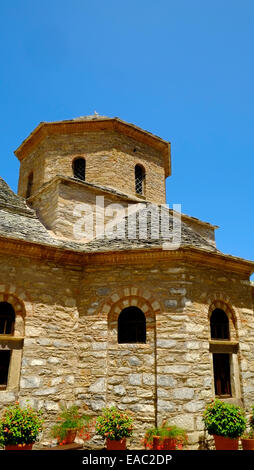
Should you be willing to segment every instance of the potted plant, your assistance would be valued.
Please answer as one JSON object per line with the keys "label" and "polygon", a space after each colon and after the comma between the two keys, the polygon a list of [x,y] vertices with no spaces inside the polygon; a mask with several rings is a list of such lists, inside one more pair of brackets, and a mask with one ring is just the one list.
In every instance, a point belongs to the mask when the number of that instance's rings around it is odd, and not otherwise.
{"label": "potted plant", "polygon": [[96,425],[96,432],[101,436],[106,439],[106,444],[107,450],[126,450],[126,439],[132,435],[133,431],[133,422],[132,418],[125,413],[119,410],[115,407],[108,408],[103,408],[103,414],[97,418]]}
{"label": "potted plant", "polygon": [[183,446],[188,443],[187,435],[185,430],[177,426],[168,424],[167,421],[163,421],[162,425],[159,427],[155,427],[150,429],[146,431],[145,437],[143,441],[145,448],[156,450],[182,450]]}
{"label": "potted plant", "polygon": [[57,438],[58,444],[61,445],[72,443],[75,439],[77,435],[84,440],[90,439],[89,428],[89,422],[92,418],[85,414],[80,412],[78,406],[74,405],[68,407],[64,405],[60,405],[61,412],[57,419],[58,423],[55,424],[52,428],[51,433],[53,437]]}
{"label": "potted plant", "polygon": [[207,429],[208,434],[213,435],[215,443],[216,450],[238,450],[238,444],[239,438],[243,433],[246,428],[246,418],[243,409],[235,405],[216,399],[207,405],[203,414],[203,418],[206,431]]}
{"label": "potted plant", "polygon": [[43,420],[41,416],[41,411],[37,411],[28,405],[22,409],[16,401],[15,405],[11,405],[5,410],[1,419],[0,420],[0,443],[1,447],[5,447],[5,450],[31,450],[33,445],[38,439],[39,434],[42,430]]}
{"label": "potted plant", "polygon": [[249,432],[244,434],[241,439],[243,450],[254,450],[254,405],[252,408],[252,412],[248,422],[250,430],[249,431]]}

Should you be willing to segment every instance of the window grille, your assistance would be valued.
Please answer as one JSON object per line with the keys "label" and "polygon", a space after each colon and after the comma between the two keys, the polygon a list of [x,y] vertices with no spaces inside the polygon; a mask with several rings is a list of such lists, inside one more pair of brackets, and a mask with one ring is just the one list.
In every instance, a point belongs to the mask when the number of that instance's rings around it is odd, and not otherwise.
{"label": "window grille", "polygon": [[6,389],[7,385],[9,369],[10,359],[11,355],[11,351],[9,350],[0,350],[0,391],[2,388],[2,390]]}
{"label": "window grille", "polygon": [[7,334],[12,335],[14,330],[15,314],[14,310],[12,306],[12,305],[7,302],[0,302],[0,334],[4,334],[5,335]]}
{"label": "window grille", "polygon": [[140,165],[136,165],[135,170],[135,188],[136,194],[142,195],[143,193],[144,195],[144,186],[145,174],[144,170]]}
{"label": "window grille", "polygon": [[231,396],[230,370],[230,354],[223,354],[217,353],[213,355],[214,378],[215,388],[215,396]]}
{"label": "window grille", "polygon": [[[5,390],[7,387],[8,376],[11,357],[11,344],[8,340],[8,349],[1,349],[1,335],[10,335],[10,341],[11,337],[14,333],[15,313],[12,305],[7,302],[0,302],[0,390]],[[5,343],[3,343],[5,346],[6,347]]]}
{"label": "window grille", "polygon": [[86,164],[86,160],[83,158],[78,158],[74,160],[73,165],[73,173],[74,177],[80,180],[85,181]]}

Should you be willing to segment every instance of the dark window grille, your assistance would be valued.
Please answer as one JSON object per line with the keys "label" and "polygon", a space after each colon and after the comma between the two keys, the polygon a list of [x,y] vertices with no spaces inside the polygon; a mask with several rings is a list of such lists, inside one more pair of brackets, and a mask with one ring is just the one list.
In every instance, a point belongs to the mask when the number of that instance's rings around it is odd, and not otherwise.
{"label": "dark window grille", "polygon": [[144,170],[140,165],[136,165],[135,168],[135,188],[136,194],[142,195],[144,192],[144,186],[145,174]]}
{"label": "dark window grille", "polygon": [[215,388],[215,395],[220,396],[231,396],[231,392],[230,369],[230,354],[223,354],[217,353],[213,355],[214,378]]}
{"label": "dark window grille", "polygon": [[229,339],[229,322],[228,317],[224,311],[220,309],[215,309],[212,314],[211,317],[210,321],[211,331],[211,339]]}
{"label": "dark window grille", "polygon": [[144,314],[139,308],[135,307],[126,307],[120,314],[118,320],[118,343],[146,343],[146,319]]}
{"label": "dark window grille", "polygon": [[26,194],[26,198],[29,198],[31,196],[33,183],[33,173],[30,173],[28,177],[27,188]]}
{"label": "dark window grille", "polygon": [[74,160],[73,165],[73,173],[74,177],[80,180],[85,181],[86,165],[86,160],[83,158],[78,158]]}
{"label": "dark window grille", "polygon": [[13,309],[12,305],[7,302],[0,302],[0,334],[7,334],[12,335],[14,331],[15,315],[14,309]]}
{"label": "dark window grille", "polygon": [[0,389],[4,390],[7,386],[8,376],[10,360],[11,355],[11,351],[9,350],[1,350],[0,353]]}

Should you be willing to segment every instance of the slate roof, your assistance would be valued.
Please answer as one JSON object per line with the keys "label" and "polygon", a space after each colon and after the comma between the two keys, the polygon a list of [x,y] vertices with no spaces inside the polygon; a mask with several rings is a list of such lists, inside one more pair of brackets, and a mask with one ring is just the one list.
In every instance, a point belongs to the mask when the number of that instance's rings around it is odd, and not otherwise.
{"label": "slate roof", "polygon": [[[49,245],[60,248],[90,253],[97,252],[120,251],[134,249],[149,249],[161,247],[165,240],[160,234],[155,240],[153,237],[153,230],[156,230],[156,221],[148,211],[147,217],[148,223],[148,236],[137,239],[124,238],[112,239],[113,229],[109,232],[109,238],[99,239],[95,239],[87,243],[84,243],[66,240],[56,238],[53,233],[46,229],[37,216],[35,211],[27,206],[25,199],[15,194],[10,188],[4,180],[0,177],[0,236],[45,245]],[[204,238],[199,234],[182,222],[181,239],[181,247],[186,246],[200,248],[218,253],[218,250]],[[128,234],[135,224],[139,229],[140,216],[145,215],[145,211],[151,206],[146,202],[136,216],[125,217],[123,220],[124,233]],[[168,210],[164,209],[168,214],[168,218],[160,214],[160,221],[162,225],[168,224],[169,230],[169,234],[172,230],[173,224],[172,214]]]}

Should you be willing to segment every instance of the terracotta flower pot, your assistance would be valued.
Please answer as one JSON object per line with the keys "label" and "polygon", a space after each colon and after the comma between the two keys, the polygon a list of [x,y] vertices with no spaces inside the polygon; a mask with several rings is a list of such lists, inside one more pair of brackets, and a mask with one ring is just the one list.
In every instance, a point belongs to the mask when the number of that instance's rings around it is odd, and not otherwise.
{"label": "terracotta flower pot", "polygon": [[241,439],[243,450],[254,450],[254,439],[248,438],[243,438]]}
{"label": "terracotta flower pot", "polygon": [[215,446],[216,450],[238,450],[238,438],[228,438],[220,436],[214,435]]}
{"label": "terracotta flower pot", "polygon": [[69,431],[68,429],[66,436],[65,435],[65,440],[66,444],[73,443],[75,439],[77,434],[77,430],[75,429],[70,429]]}
{"label": "terracotta flower pot", "polygon": [[178,448],[182,448],[182,445],[179,445],[177,439],[171,438],[162,438],[158,436],[154,436],[153,439],[153,450],[175,450]]}
{"label": "terracotta flower pot", "polygon": [[106,444],[107,451],[108,450],[126,450],[126,438],[124,438],[120,440],[113,440],[107,439]]}
{"label": "terracotta flower pot", "polygon": [[62,441],[58,443],[61,444],[68,444],[73,443],[76,437],[77,433],[77,429],[69,429],[66,434],[66,435]]}
{"label": "terracotta flower pot", "polygon": [[32,450],[33,444],[34,443],[29,443],[31,444],[23,444],[11,445],[7,445],[5,446],[5,450]]}

